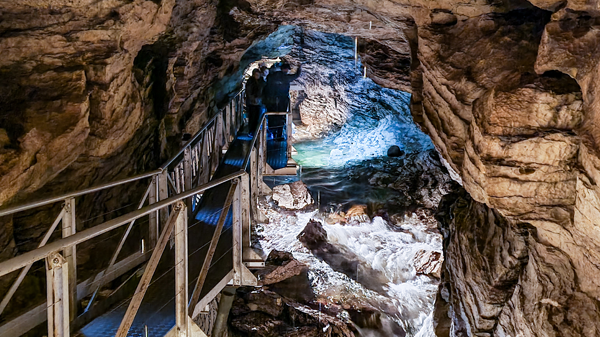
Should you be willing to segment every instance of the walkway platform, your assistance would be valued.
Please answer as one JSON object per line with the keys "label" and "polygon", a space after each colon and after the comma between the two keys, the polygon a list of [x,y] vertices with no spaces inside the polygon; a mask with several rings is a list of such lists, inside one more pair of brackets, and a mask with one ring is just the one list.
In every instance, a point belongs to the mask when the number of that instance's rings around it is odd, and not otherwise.
{"label": "walkway platform", "polygon": [[[149,337],[164,337],[175,325],[175,272],[174,268],[175,254],[174,247],[166,247],[150,285],[129,331],[128,336],[145,337],[146,328]],[[193,215],[188,222],[188,272],[190,276],[188,295],[192,294],[212,237],[231,184],[227,182],[206,191],[194,208]],[[202,289],[200,298],[204,297],[209,291],[224,281],[229,281],[233,265],[233,250],[232,246],[233,234],[233,222],[232,209],[228,213],[205,283]],[[245,134],[240,134],[233,140],[211,179],[211,181],[241,170],[246,155],[250,152],[252,139]],[[131,299],[129,298],[82,328],[78,335],[88,337],[106,337],[115,335]],[[287,140],[268,142],[267,162],[277,167],[282,164],[287,165]]]}

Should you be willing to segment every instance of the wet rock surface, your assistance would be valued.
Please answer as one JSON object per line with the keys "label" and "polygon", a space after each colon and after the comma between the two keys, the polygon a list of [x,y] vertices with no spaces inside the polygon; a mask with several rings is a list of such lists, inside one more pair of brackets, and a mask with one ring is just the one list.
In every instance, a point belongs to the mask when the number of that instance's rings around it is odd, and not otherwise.
{"label": "wet rock surface", "polygon": [[244,287],[238,288],[229,319],[230,336],[295,336],[299,337],[322,336],[332,336],[347,337],[356,336],[354,326],[349,320],[345,320],[338,317],[338,311],[323,307],[314,301],[315,297],[308,278],[308,267],[295,259],[291,253],[273,250],[267,259],[265,269],[259,271],[257,276],[263,288]]}
{"label": "wet rock surface", "polygon": [[[597,330],[586,325],[598,308],[600,245],[596,219],[600,218],[600,179],[598,77],[598,14],[595,2],[533,0],[528,2],[386,1],[375,2],[251,0],[247,2],[165,1],[100,1],[91,6],[89,1],[17,1],[3,3],[0,45],[5,54],[0,63],[3,112],[0,116],[0,201],[3,205],[89,186],[155,168],[178,144],[182,130],[193,134],[215,109],[209,102],[216,91],[223,98],[238,85],[226,78],[238,76],[241,56],[254,41],[274,31],[280,23],[304,23],[309,28],[361,36],[360,50],[370,68],[366,74],[390,87],[410,87],[413,117],[432,138],[442,157],[459,176],[474,200],[493,208],[510,221],[530,223],[536,229],[536,243],[524,275],[539,287],[519,288],[514,294],[542,293],[544,302],[523,302],[516,297],[500,316],[505,335],[595,335]],[[57,213],[11,219],[14,231],[7,230],[0,241],[4,259],[33,247]],[[98,222],[88,220],[136,201],[144,186],[112,191],[80,201],[80,225],[87,228]],[[474,317],[464,328],[479,329],[475,317],[487,322],[489,316],[480,316],[473,302],[452,309],[453,317]],[[551,285],[538,275],[550,274],[549,270],[558,271]],[[532,324],[520,321],[521,312],[529,312]],[[410,72],[395,70],[410,61]],[[447,282],[460,284],[456,271]],[[394,177],[378,176],[375,184]],[[557,310],[550,320],[545,312]],[[95,258],[91,252],[82,261]]]}
{"label": "wet rock surface", "polygon": [[319,221],[310,221],[302,232],[298,236],[299,241],[310,250],[313,255],[327,263],[335,271],[345,274],[350,278],[360,283],[369,289],[385,294],[384,286],[388,281],[384,274],[371,268],[368,263],[353,252],[343,246],[335,245],[327,241],[327,233]]}
{"label": "wet rock surface", "polygon": [[308,266],[294,258],[292,253],[274,250],[270,252],[265,263],[265,268],[258,271],[256,275],[260,284],[287,298],[306,303],[314,299],[315,295],[311,287],[308,275]]}
{"label": "wet rock surface", "polygon": [[[595,335],[598,330],[598,311],[594,309],[596,300],[572,288],[576,279],[570,260],[541,237],[536,227],[508,219],[497,211],[475,201],[464,190],[460,189],[444,197],[437,215],[444,238],[445,260],[442,273],[442,282],[436,306],[437,327],[436,332],[438,336],[449,336],[451,325],[454,332],[460,335],[503,336],[512,336],[520,334],[535,336],[541,331],[555,330],[557,336],[574,336]],[[461,307],[465,308],[461,317],[451,311]]]}
{"label": "wet rock surface", "polygon": [[393,145],[388,149],[387,154],[388,157],[399,157],[403,155],[404,153],[397,145]]}
{"label": "wet rock surface", "polygon": [[274,187],[272,196],[273,200],[277,202],[281,208],[296,210],[305,208],[314,203],[314,201],[310,193],[305,184],[301,181],[297,181],[289,184],[279,185]]}

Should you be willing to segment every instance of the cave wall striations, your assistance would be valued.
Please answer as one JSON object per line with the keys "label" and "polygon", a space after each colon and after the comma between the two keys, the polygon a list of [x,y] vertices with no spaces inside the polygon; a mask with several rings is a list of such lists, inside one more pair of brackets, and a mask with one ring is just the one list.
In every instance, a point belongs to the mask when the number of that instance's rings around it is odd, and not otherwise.
{"label": "cave wall striations", "polygon": [[[174,1],[166,0],[158,3],[151,1],[21,1],[3,2],[0,6],[0,106],[0,204],[4,206],[53,194],[81,188],[148,169],[153,153],[135,156],[136,148],[152,144],[157,121],[147,103],[148,97],[132,72],[134,59],[144,44],[152,43],[169,24]],[[26,251],[35,247],[58,212],[58,205],[37,212],[27,212],[1,220],[0,255],[3,260],[19,251]],[[105,212],[105,198],[96,195],[87,200],[79,199],[80,220]],[[133,201],[112,191],[103,195],[112,197],[127,204]],[[135,192],[139,188],[128,186]]]}
{"label": "cave wall striations", "polygon": [[[181,146],[181,134],[196,132],[216,109],[216,104],[210,100],[216,90],[210,87],[226,74],[233,73],[243,54],[253,42],[276,29],[276,25],[262,22],[239,25],[228,14],[233,5],[211,1],[152,0],[116,1],[63,0],[41,1],[19,0],[0,3],[0,102],[3,108],[0,114],[0,205],[4,206],[86,187],[154,169]],[[0,257],[10,256],[19,251],[33,249],[57,213],[59,204],[37,212],[26,212],[1,220],[3,234],[0,238]],[[100,215],[137,201],[145,186],[145,181],[124,191],[117,188],[78,199],[78,222],[80,227],[88,227],[107,219]]]}
{"label": "cave wall striations", "polygon": [[[346,2],[342,1],[286,2],[275,0],[255,0],[252,6],[287,23],[299,23],[314,28],[341,32],[361,37],[361,48],[375,43],[382,46],[364,54],[364,60],[375,59],[385,47],[411,58],[411,76],[388,80],[398,83],[410,80],[413,118],[432,138],[439,152],[459,175],[468,194],[452,209],[454,220],[445,223],[447,233],[445,286],[441,291],[436,316],[439,334],[493,336],[600,336],[600,280],[600,163],[599,128],[600,101],[597,97],[600,53],[599,18],[594,2],[522,1],[503,1],[483,3],[448,1],[425,2],[413,1]],[[368,31],[368,22],[389,32],[378,36]],[[393,69],[388,63],[377,60],[383,71]],[[369,68],[369,76],[376,76],[381,71]],[[388,52],[389,59],[399,57]]]}
{"label": "cave wall striations", "polygon": [[444,283],[438,298],[436,315],[438,336],[600,336],[600,211],[599,164],[596,122],[598,111],[594,82],[598,72],[597,29],[595,16],[569,4],[554,13],[555,4],[544,4],[541,8],[523,6],[504,13],[491,13],[465,19],[436,21],[439,15],[432,12],[430,25],[419,26],[418,39],[419,66],[413,72],[413,116],[431,136],[439,151],[461,176],[463,185],[471,197],[457,196],[442,225],[446,231]]}
{"label": "cave wall striations", "polygon": [[[375,83],[411,91],[413,119],[426,131],[449,166],[461,176],[465,193],[441,204],[448,217],[440,217],[446,240],[444,284],[438,297],[436,316],[438,334],[492,336],[600,336],[600,228],[600,85],[600,18],[596,2],[541,0],[470,1],[388,0],[247,0],[16,0],[0,4],[0,205],[80,188],[152,169],[179,146],[182,132],[194,133],[215,109],[214,96],[225,98],[239,83],[240,68],[252,60],[242,58],[247,49],[282,25],[298,24],[310,29],[360,37],[359,51]],[[39,214],[1,219],[0,254],[2,259],[32,248],[57,210],[56,205]],[[133,202],[142,185],[126,193],[114,190],[78,200],[80,227],[96,223],[80,221]]]}

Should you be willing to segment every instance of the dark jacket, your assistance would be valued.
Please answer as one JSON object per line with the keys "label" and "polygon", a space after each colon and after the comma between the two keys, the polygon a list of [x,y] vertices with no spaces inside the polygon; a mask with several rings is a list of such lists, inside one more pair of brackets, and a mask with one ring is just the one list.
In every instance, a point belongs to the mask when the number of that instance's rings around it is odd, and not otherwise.
{"label": "dark jacket", "polygon": [[250,77],[247,82],[245,91],[246,95],[246,103],[250,105],[262,105],[263,92],[264,88],[265,88],[266,82],[261,78],[257,80],[253,77]]}
{"label": "dark jacket", "polygon": [[267,78],[267,84],[265,88],[264,94],[267,99],[273,97],[288,97],[290,88],[290,84],[295,80],[301,75],[301,68],[299,68],[295,75],[286,74],[281,71],[274,72],[269,74]]}

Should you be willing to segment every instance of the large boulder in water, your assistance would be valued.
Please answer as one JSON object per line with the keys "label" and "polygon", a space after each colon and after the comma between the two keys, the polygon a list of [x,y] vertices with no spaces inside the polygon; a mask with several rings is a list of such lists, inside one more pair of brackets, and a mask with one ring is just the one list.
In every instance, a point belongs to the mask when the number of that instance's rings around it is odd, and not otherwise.
{"label": "large boulder in water", "polygon": [[302,209],[314,203],[313,199],[305,184],[301,181],[297,181],[292,183],[276,186],[273,189],[273,200],[277,202],[279,206],[286,209],[297,210]]}
{"label": "large boulder in water", "polygon": [[403,155],[404,155],[404,151],[401,150],[399,146],[395,145],[393,145],[388,149],[387,154],[388,157],[399,157]]}
{"label": "large boulder in water", "polygon": [[265,268],[261,269],[257,274],[259,285],[268,286],[268,288],[277,293],[288,298],[305,303],[313,300],[315,296],[311,286],[308,274],[309,269],[307,265],[295,259],[291,253],[282,251],[272,250],[267,259]]}
{"label": "large boulder in water", "polygon": [[319,221],[311,220],[304,229],[298,236],[298,240],[316,257],[325,262],[334,270],[345,275],[366,287],[381,294],[387,294],[384,287],[389,281],[385,275],[381,272],[372,268],[366,261],[343,245],[334,244],[328,241],[327,232]]}

